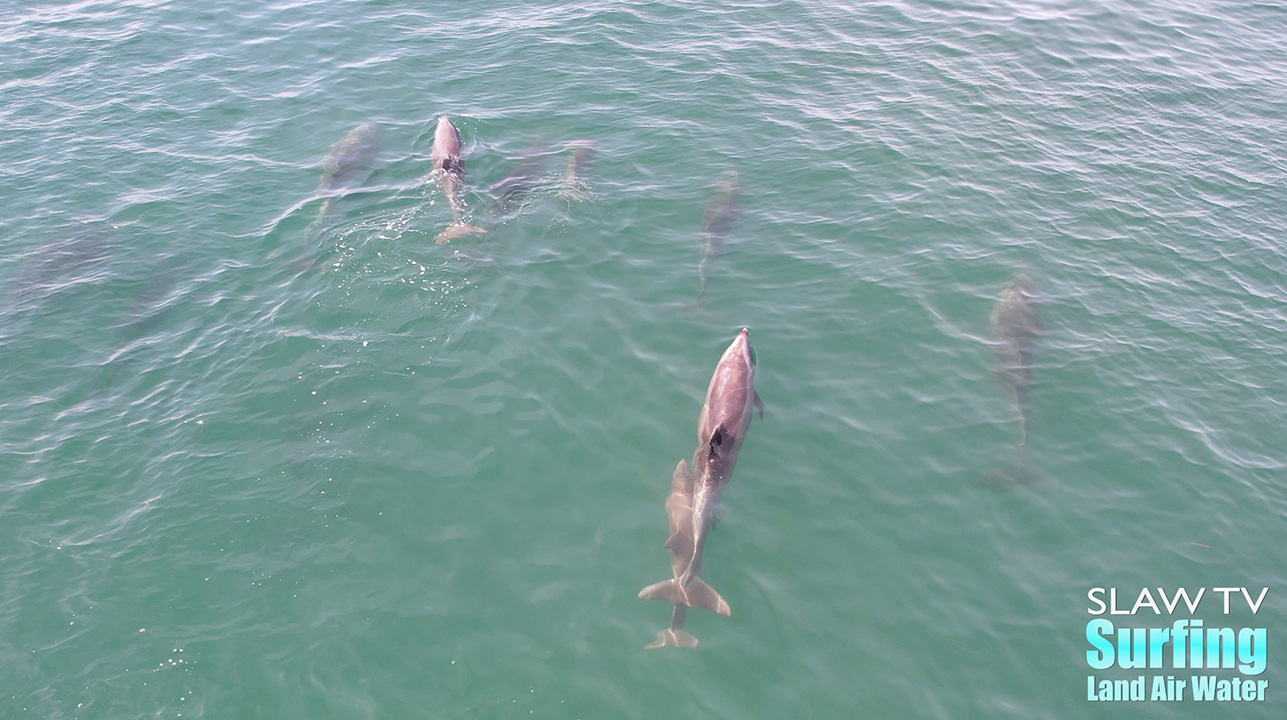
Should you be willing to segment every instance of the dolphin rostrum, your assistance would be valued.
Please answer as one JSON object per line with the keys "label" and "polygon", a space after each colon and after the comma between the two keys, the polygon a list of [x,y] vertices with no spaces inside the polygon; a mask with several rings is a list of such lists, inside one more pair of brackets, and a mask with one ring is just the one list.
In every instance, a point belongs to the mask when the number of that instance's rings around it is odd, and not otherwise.
{"label": "dolphin rostrum", "polygon": [[651,647],[674,646],[694,647],[697,641],[681,629],[689,607],[702,607],[728,617],[731,611],[727,602],[699,577],[704,544],[716,520],[716,510],[722,489],[729,481],[750,422],[753,408],[758,408],[762,417],[763,405],[753,386],[755,356],[749,341],[749,331],[744,328],[722,355],[710,382],[698,426],[698,446],[693,456],[691,467],[681,460],[674,473],[671,492],[666,503],[670,534],[664,546],[671,552],[672,578],[644,588],[638,598],[669,602],[676,605],[671,628],[661,631]]}
{"label": "dolphin rostrum", "polygon": [[1030,400],[1032,360],[1035,342],[1042,329],[1036,307],[1037,296],[1031,278],[1021,271],[1009,281],[992,312],[989,323],[996,356],[995,374],[999,385],[1020,424],[1020,437],[1018,446],[1021,450],[1026,446]]}
{"label": "dolphin rostrum", "polygon": [[444,244],[453,239],[472,233],[486,233],[485,229],[464,222],[464,208],[463,193],[465,170],[461,153],[461,143],[458,131],[446,116],[441,116],[436,125],[431,152],[434,170],[442,187],[452,211],[454,220],[452,225],[437,235],[436,240],[437,244]]}

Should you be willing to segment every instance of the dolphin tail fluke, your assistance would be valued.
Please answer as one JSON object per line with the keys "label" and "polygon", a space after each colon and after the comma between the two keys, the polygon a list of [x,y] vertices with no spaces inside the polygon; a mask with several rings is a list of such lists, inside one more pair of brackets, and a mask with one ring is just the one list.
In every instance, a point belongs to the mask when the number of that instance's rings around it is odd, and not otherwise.
{"label": "dolphin tail fluke", "polygon": [[708,609],[726,617],[731,616],[731,610],[727,602],[712,588],[699,578],[691,578],[686,588],[690,607],[700,607]]}
{"label": "dolphin tail fluke", "polygon": [[681,605],[687,605],[686,600],[683,596],[676,579],[671,579],[648,586],[639,592],[638,598],[646,600],[660,600]]}
{"label": "dolphin tail fluke", "polygon": [[638,598],[648,600],[658,600],[691,607],[708,609],[726,617],[731,616],[731,609],[725,600],[712,588],[698,577],[691,577],[685,585],[681,585],[678,578],[676,578],[651,585],[640,591]]}
{"label": "dolphin tail fluke", "polygon": [[1009,465],[990,468],[978,482],[979,487],[994,490],[1006,490],[1019,486],[1036,488],[1052,486],[1057,482],[1034,464],[1027,460],[1021,449]]}
{"label": "dolphin tail fluke", "polygon": [[654,649],[664,647],[673,647],[696,648],[698,644],[698,640],[691,634],[681,629],[675,628],[668,628],[659,632],[655,641],[644,648],[647,649]]}
{"label": "dolphin tail fluke", "polygon": [[476,233],[482,234],[487,232],[486,229],[478,226],[466,224],[454,224],[445,229],[436,236],[435,243],[441,245],[457,238]]}

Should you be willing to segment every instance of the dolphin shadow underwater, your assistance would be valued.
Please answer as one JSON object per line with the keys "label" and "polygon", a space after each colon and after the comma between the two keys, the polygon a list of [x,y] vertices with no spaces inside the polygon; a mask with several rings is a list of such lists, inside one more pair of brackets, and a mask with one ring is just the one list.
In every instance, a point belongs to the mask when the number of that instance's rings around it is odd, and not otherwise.
{"label": "dolphin shadow underwater", "polygon": [[698,445],[690,465],[681,459],[672,477],[671,490],[665,505],[668,517],[668,538],[664,546],[670,553],[672,578],[646,587],[637,595],[641,599],[674,603],[671,626],[659,632],[657,638],[647,649],[671,646],[692,648],[697,646],[697,639],[682,629],[690,607],[706,608],[726,617],[732,613],[729,604],[699,576],[705,543],[717,520],[721,490],[729,482],[754,409],[763,416],[763,404],[754,388],[755,355],[749,341],[749,331],[744,327],[720,358],[709,385],[698,425]]}
{"label": "dolphin shadow underwater", "polygon": [[1013,276],[1001,294],[989,318],[989,330],[995,355],[994,374],[1011,415],[1017,420],[1020,435],[1015,443],[1015,456],[1008,464],[988,469],[979,482],[979,486],[990,489],[1004,489],[1018,485],[1030,486],[1043,485],[1053,482],[1047,475],[1028,460],[1026,454],[1030,427],[1033,356],[1037,340],[1042,333],[1041,321],[1037,310],[1038,298],[1033,281],[1025,271]]}

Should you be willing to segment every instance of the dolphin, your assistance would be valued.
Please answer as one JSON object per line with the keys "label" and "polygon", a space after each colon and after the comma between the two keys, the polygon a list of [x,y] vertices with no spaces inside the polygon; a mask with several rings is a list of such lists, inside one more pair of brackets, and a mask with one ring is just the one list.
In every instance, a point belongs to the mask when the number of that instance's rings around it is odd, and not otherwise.
{"label": "dolphin", "polygon": [[728,171],[716,185],[716,193],[703,218],[704,254],[700,265],[701,285],[699,296],[705,293],[709,280],[709,267],[721,254],[723,243],[731,230],[732,224],[740,213],[740,195],[741,189],[737,171]]}
{"label": "dolphin", "polygon": [[38,296],[52,294],[67,284],[87,280],[100,273],[119,242],[118,226],[102,221],[82,221],[69,235],[47,242],[32,254],[34,258],[25,265],[6,293],[3,305],[7,307]]}
{"label": "dolphin", "polygon": [[494,202],[494,212],[498,213],[507,212],[535,188],[545,169],[545,157],[543,153],[544,143],[539,137],[533,144],[523,151],[517,164],[507,175],[493,185],[489,190]]}
{"label": "dolphin", "polygon": [[[334,145],[322,162],[323,171],[318,188],[319,192],[330,193],[351,178],[355,172],[370,163],[376,148],[376,129],[374,123],[366,122],[356,127]],[[322,211],[323,215],[329,210],[333,197],[328,197]]]}
{"label": "dolphin", "polygon": [[569,152],[560,194],[570,199],[579,199],[584,195],[583,182],[581,178],[597,148],[596,144],[589,140],[577,140],[568,144],[566,148]]}
{"label": "dolphin", "polygon": [[1017,444],[1021,451],[1026,445],[1029,420],[1032,360],[1035,343],[1041,332],[1041,326],[1036,307],[1037,297],[1031,278],[1023,271],[1013,277],[1002,292],[991,314],[989,322],[996,358],[994,370],[999,385],[1020,425],[1020,438]]}
{"label": "dolphin", "polygon": [[[666,601],[678,606],[707,608],[727,617],[731,612],[728,603],[699,577],[703,548],[716,519],[716,510],[722,489],[729,481],[750,422],[753,408],[758,408],[763,417],[763,405],[753,386],[755,355],[749,341],[749,331],[744,327],[720,358],[710,382],[698,426],[698,446],[693,456],[691,467],[681,460],[672,479],[672,490],[666,504],[671,532],[664,546],[671,551],[672,578],[644,588],[637,596],[642,599]],[[679,632],[687,611],[677,606],[670,628],[661,632],[651,647],[674,645],[693,647],[697,643],[689,634]]]}
{"label": "dolphin", "polygon": [[[685,461],[681,459],[673,473],[671,491],[666,503],[666,508],[669,520],[668,537],[674,536],[681,530],[681,523],[691,524],[691,474]],[[688,605],[676,604],[673,609],[671,627],[659,632],[656,640],[644,649],[652,649],[668,646],[695,648],[698,643],[697,639],[682,629],[687,617]],[[678,552],[675,548],[669,548],[673,579],[682,576],[690,564],[691,550],[685,555],[681,547]]]}
{"label": "dolphin", "polygon": [[435,130],[431,153],[434,171],[438,178],[452,211],[454,219],[453,224],[436,236],[436,244],[444,244],[453,239],[472,233],[486,233],[485,229],[464,222],[464,202],[462,198],[465,170],[461,154],[461,143],[458,131],[446,116],[441,116],[438,120]]}

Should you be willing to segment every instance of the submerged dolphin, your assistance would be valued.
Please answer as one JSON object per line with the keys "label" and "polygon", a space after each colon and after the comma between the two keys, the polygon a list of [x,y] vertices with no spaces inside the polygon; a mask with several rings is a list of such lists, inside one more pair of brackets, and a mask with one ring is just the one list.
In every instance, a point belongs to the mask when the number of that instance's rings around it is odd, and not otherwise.
{"label": "submerged dolphin", "polygon": [[33,259],[25,265],[6,293],[0,309],[7,309],[24,301],[55,293],[65,285],[88,280],[104,271],[104,266],[120,241],[116,226],[102,221],[80,223],[69,235],[46,243],[32,253]]}
{"label": "submerged dolphin", "polygon": [[717,192],[703,218],[703,229],[704,251],[700,266],[701,286],[699,296],[705,293],[709,280],[709,267],[721,254],[723,243],[731,230],[732,224],[740,212],[740,194],[741,188],[737,172],[729,171],[721,178],[716,187]]}
{"label": "submerged dolphin", "polygon": [[672,578],[644,588],[637,596],[642,599],[660,600],[677,605],[671,628],[661,631],[651,647],[696,645],[696,640],[681,630],[687,607],[702,607],[728,617],[731,611],[727,602],[699,576],[704,545],[715,520],[716,509],[722,489],[729,481],[750,421],[753,408],[759,408],[762,417],[763,406],[753,384],[755,357],[745,327],[722,355],[710,382],[698,427],[698,446],[693,456],[691,468],[682,459],[674,472],[671,492],[666,503],[670,534],[664,546],[671,552]]}
{"label": "submerged dolphin", "polygon": [[472,233],[485,233],[486,229],[464,223],[463,191],[465,170],[461,154],[461,143],[458,131],[446,116],[441,116],[437,123],[431,150],[434,172],[438,177],[453,214],[453,224],[436,236],[436,244],[444,244],[453,239]]}
{"label": "submerged dolphin", "polygon": [[544,143],[539,137],[534,143],[522,152],[519,161],[509,173],[490,188],[489,193],[493,198],[495,213],[508,212],[513,206],[521,202],[537,185],[545,169]]}
{"label": "submerged dolphin", "polygon": [[566,145],[569,152],[560,194],[570,199],[578,199],[584,196],[585,192],[581,178],[597,148],[596,144],[589,140],[577,140]]}
{"label": "submerged dolphin", "polygon": [[330,191],[347,181],[355,171],[367,165],[372,158],[376,147],[376,129],[373,123],[367,122],[359,125],[333,146],[322,162],[323,172],[319,185],[319,191]]}
{"label": "submerged dolphin", "polygon": [[[671,491],[666,503],[666,508],[669,520],[668,527],[668,537],[673,537],[681,530],[681,523],[691,523],[691,474],[685,461],[681,459],[673,473]],[[659,632],[656,640],[644,649],[652,649],[668,646],[696,648],[698,642],[696,638],[682,629],[687,617],[688,605],[676,604],[673,609],[671,627]],[[691,551],[686,555],[681,554],[684,549],[669,548],[673,578],[680,578],[691,563]]]}
{"label": "submerged dolphin", "polygon": [[1037,296],[1031,279],[1026,273],[1020,272],[1011,279],[1001,294],[991,314],[989,323],[996,356],[995,374],[999,385],[1020,424],[1020,436],[1018,447],[1022,450],[1026,445],[1029,418],[1032,360],[1036,339],[1042,330],[1036,307]]}

